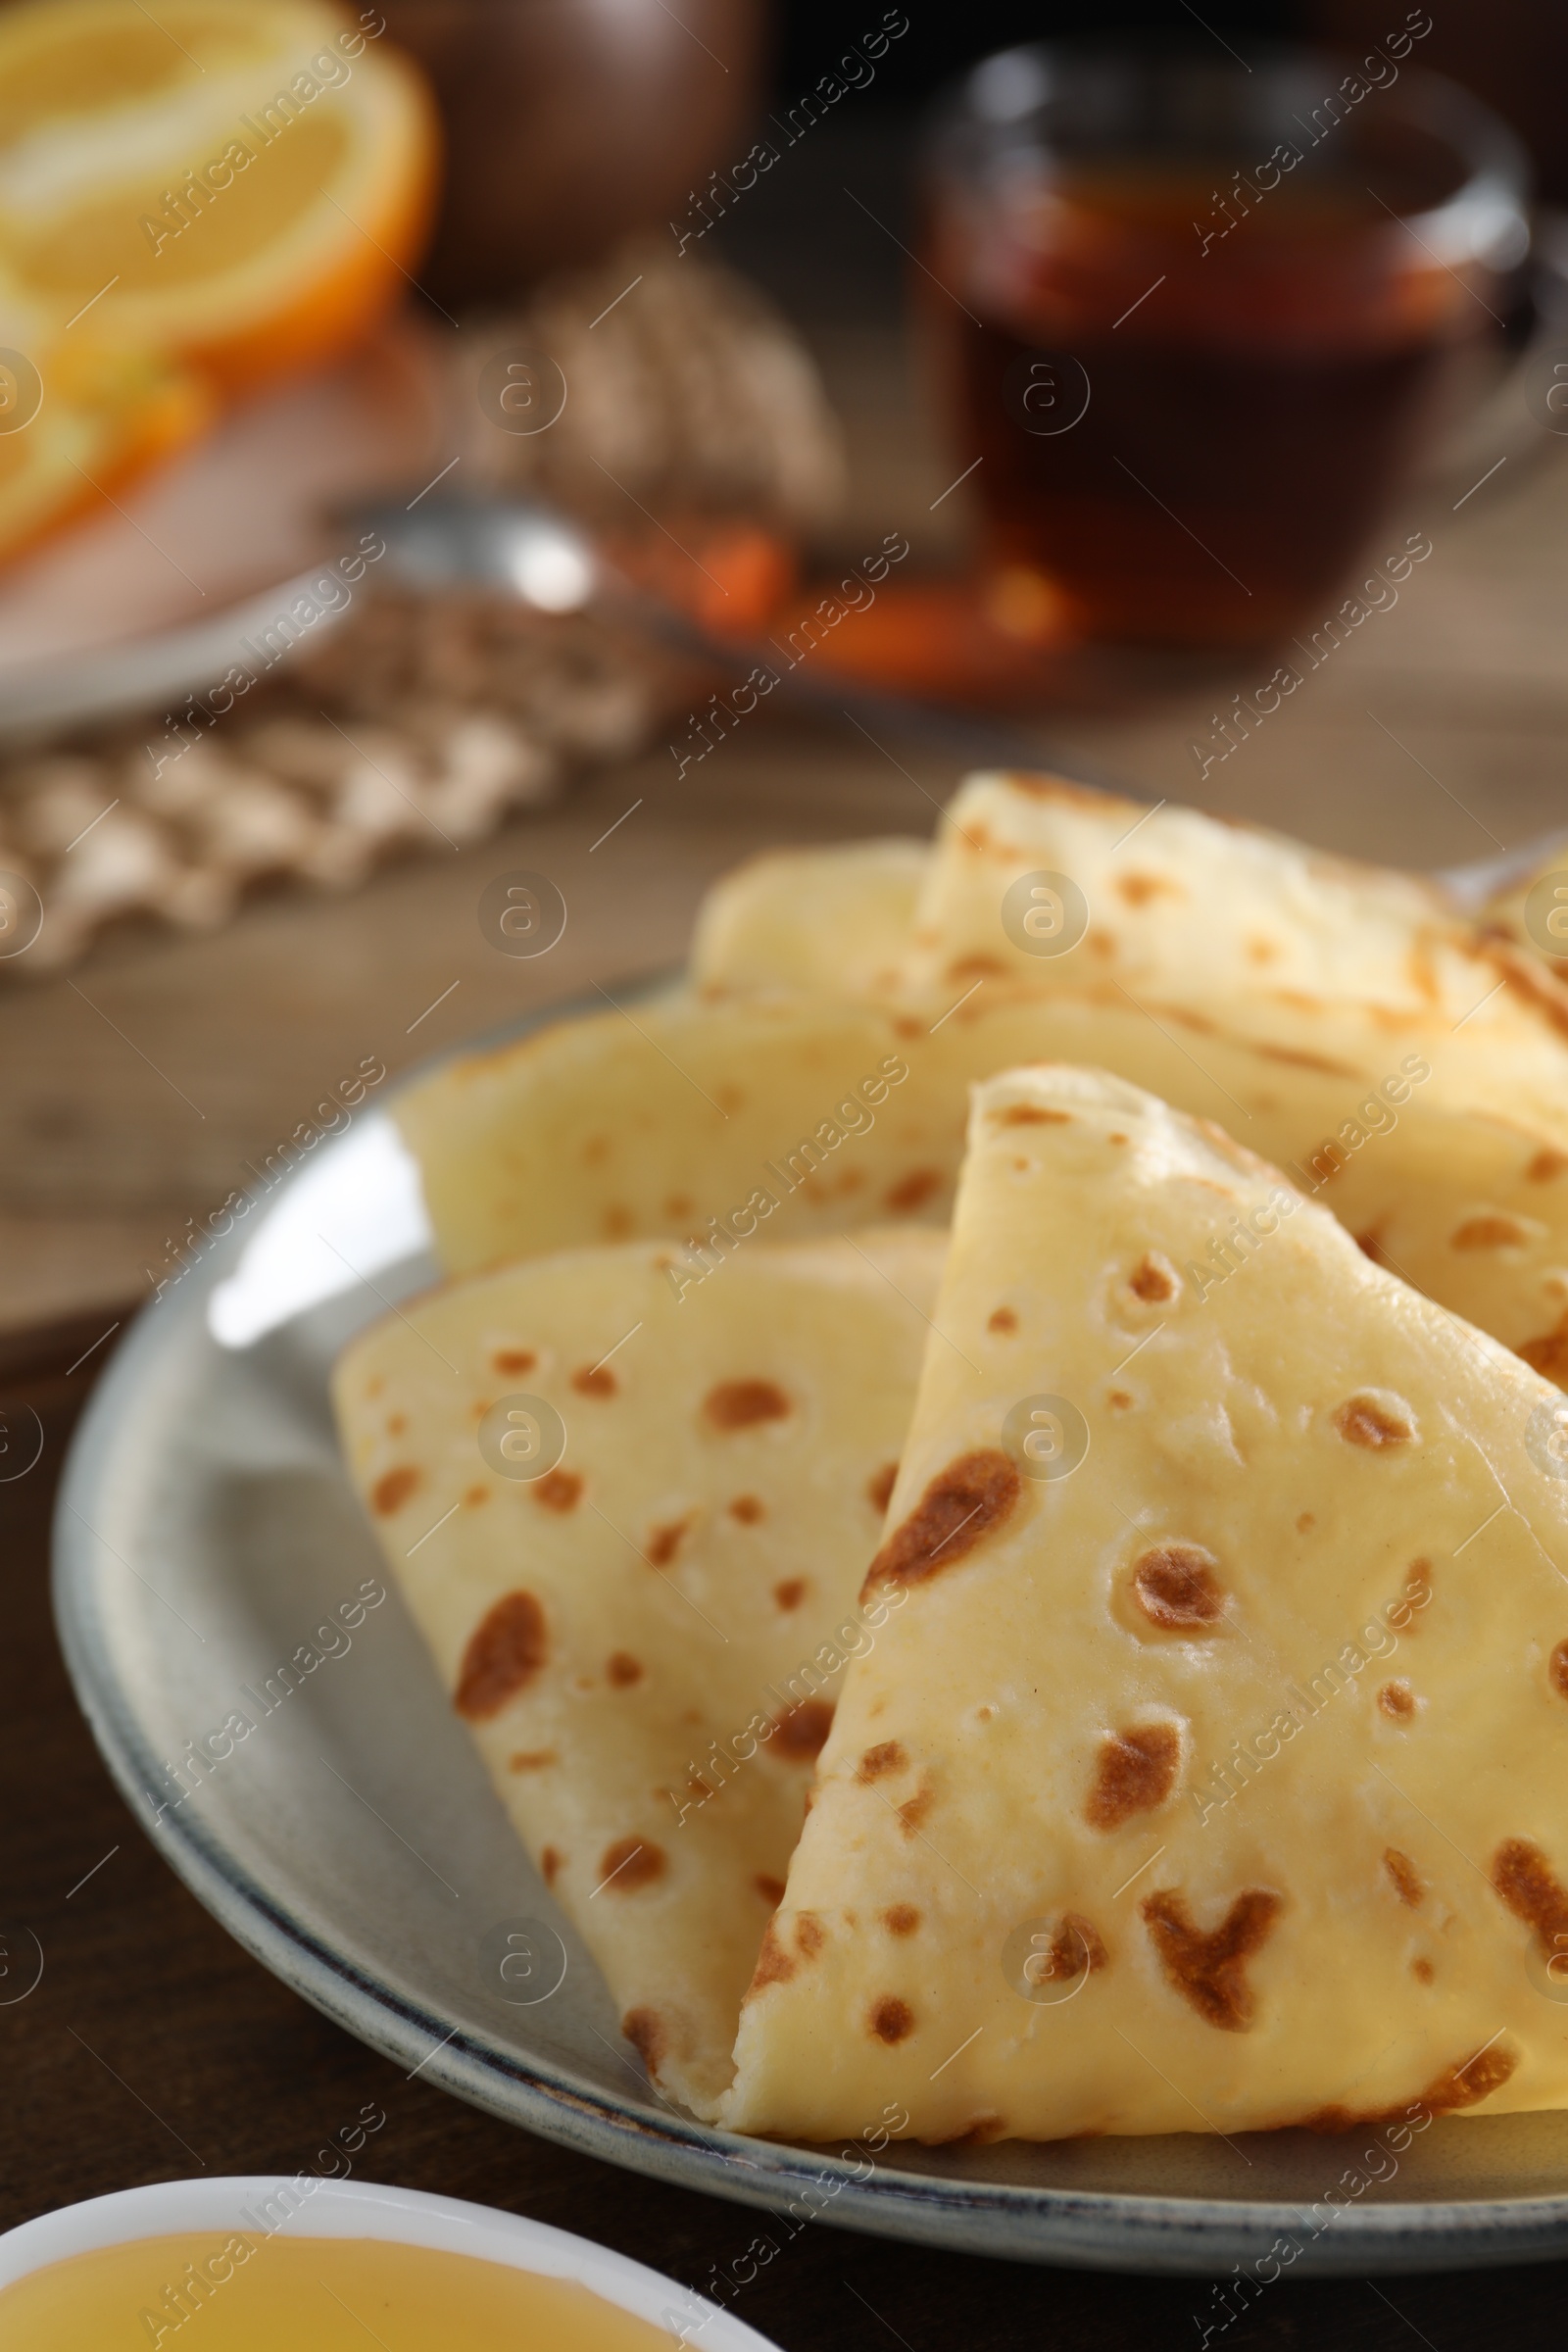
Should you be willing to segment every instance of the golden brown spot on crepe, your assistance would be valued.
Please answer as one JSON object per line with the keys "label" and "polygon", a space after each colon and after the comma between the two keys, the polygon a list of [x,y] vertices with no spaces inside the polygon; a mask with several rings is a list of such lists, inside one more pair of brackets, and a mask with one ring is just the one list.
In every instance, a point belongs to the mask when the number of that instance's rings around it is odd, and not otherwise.
{"label": "golden brown spot on crepe", "polygon": [[920,1023],[913,1016],[906,1014],[895,1017],[892,1024],[895,1034],[905,1038],[914,1038],[920,1034]]}
{"label": "golden brown spot on crepe", "polygon": [[1282,1907],[1282,1898],[1270,1889],[1249,1888],[1235,1896],[1221,1925],[1207,1933],[1195,1926],[1182,1893],[1175,1889],[1160,1890],[1145,1898],[1140,1908],[1167,1980],[1210,2025],[1225,2031],[1243,2031],[1251,2023],[1255,2001],[1245,1976],[1246,1961],[1263,1945]]}
{"label": "golden brown spot on crepe", "polygon": [[1164,1723],[1137,1727],[1103,1738],[1097,1756],[1095,1776],[1084,1809],[1090,1826],[1104,1832],[1116,1828],[1135,1815],[1155,1808],[1167,1800],[1177,1777],[1181,1754],[1181,1734],[1176,1724]]}
{"label": "golden brown spot on crepe", "polygon": [[759,1873],[754,1876],[753,1885],[759,1894],[775,1907],[782,1901],[786,1890],[784,1882],[770,1875]]}
{"label": "golden brown spot on crepe", "polygon": [[890,1774],[904,1770],[908,1764],[907,1753],[899,1740],[890,1740],[873,1745],[862,1754],[857,1775],[858,1780],[868,1783]]}
{"label": "golden brown spot on crepe", "polygon": [[916,1169],[889,1187],[884,1196],[885,1205],[895,1213],[913,1213],[942,1189],[944,1179],[940,1172],[932,1169]]}
{"label": "golden brown spot on crepe", "polygon": [[627,1651],[619,1650],[612,1654],[607,1662],[607,1679],[612,1687],[624,1689],[633,1686],[642,1679],[644,1670],[640,1662]]}
{"label": "golden brown spot on crepe", "polygon": [[1315,1526],[1315,1515],[1309,1511],[1303,1511],[1298,1517],[1296,1524],[1297,1532],[1304,1534],[1311,1531]]}
{"label": "golden brown spot on crepe", "polygon": [[1388,1260],[1377,1230],[1369,1229],[1354,1237],[1357,1247],[1371,1262],[1380,1266],[1387,1266]]}
{"label": "golden brown spot on crepe", "polygon": [[1113,887],[1129,906],[1142,906],[1157,896],[1166,895],[1178,898],[1186,895],[1180,888],[1166,877],[1134,871],[1118,877]]}
{"label": "golden brown spot on crepe", "polygon": [[545,1614],[535,1595],[519,1589],[504,1595],[483,1616],[466,1646],[454,1699],[455,1710],[470,1721],[484,1721],[495,1715],[533,1680],[549,1654]]}
{"label": "golden brown spot on crepe", "polygon": [[896,1996],[884,1996],[873,2006],[868,2023],[870,2030],[877,2038],[890,2045],[900,2042],[912,2032],[914,2023],[913,2013],[906,2002]]}
{"label": "golden brown spot on crepe", "polygon": [[1568,1638],[1556,1644],[1548,1661],[1548,1680],[1558,1695],[1568,1699]]}
{"label": "golden brown spot on crepe", "polygon": [[540,1863],[541,1873],[547,1887],[553,1887],[560,1871],[564,1864],[564,1858],[554,1846],[546,1845],[542,1850]]}
{"label": "golden brown spot on crepe", "polygon": [[1133,1570],[1132,1591],[1140,1606],[1152,1624],[1166,1631],[1188,1631],[1212,1625],[1223,1616],[1225,1595],[1216,1574],[1217,1560],[1200,1546],[1174,1542],[1154,1547],[1143,1554]]}
{"label": "golden brown spot on crepe", "polygon": [[895,1485],[899,1466],[896,1460],[882,1465],[872,1476],[867,1485],[866,1494],[872,1507],[879,1515],[885,1512]]}
{"label": "golden brown spot on crepe", "polygon": [[398,1411],[389,1416],[386,1425],[388,1435],[394,1437],[400,1436],[406,1431],[408,1424],[406,1415]]}
{"label": "golden brown spot on crepe", "polygon": [[742,1089],[732,1082],[725,1082],[718,1085],[715,1096],[720,1107],[727,1112],[733,1113],[744,1107],[746,1099]]}
{"label": "golden brown spot on crepe", "polygon": [[992,1114],[995,1123],[1004,1126],[1018,1126],[1032,1124],[1062,1124],[1071,1123],[1073,1115],[1062,1110],[1029,1103],[1016,1103],[1003,1107]]}
{"label": "golden brown spot on crepe", "polygon": [[556,1468],[533,1483],[531,1490],[535,1500],[540,1506],[559,1514],[566,1513],[574,1507],[581,1494],[584,1482],[581,1475]]}
{"label": "golden brown spot on crepe", "polygon": [[634,1227],[634,1220],[630,1211],[622,1205],[615,1204],[610,1207],[603,1213],[602,1226],[607,1239],[612,1241],[623,1239],[630,1235]]}
{"label": "golden brown spot on crepe", "polygon": [[926,1782],[914,1795],[897,1808],[900,1821],[906,1836],[912,1837],[917,1833],[930,1811],[934,1800],[934,1788]]}
{"label": "golden brown spot on crepe", "polygon": [[663,2021],[655,2009],[640,2006],[628,2012],[621,2021],[621,2031],[624,2036],[637,2050],[650,2074],[656,2072],[666,2045],[666,2038]]}
{"label": "golden brown spot on crepe", "polygon": [[779,1752],[794,1760],[812,1760],[820,1753],[832,1725],[834,1709],[829,1702],[812,1697],[799,1702],[774,1718],[776,1744]]}
{"label": "golden brown spot on crepe", "polygon": [[1108,1135],[1106,1140],[1109,1145],[1117,1147],[1124,1146],[1128,1143],[1129,1139],[1125,1133],[1115,1132]]}
{"label": "golden brown spot on crepe", "polygon": [[760,1378],[720,1382],[708,1394],[704,1407],[708,1420],[717,1429],[731,1431],[786,1417],[790,1411],[789,1399],[775,1383]]}
{"label": "golden brown spot on crepe", "polygon": [[773,1589],[773,1595],[779,1607],[786,1612],[798,1607],[808,1589],[808,1580],[800,1577],[780,1581]]}
{"label": "golden brown spot on crepe", "polygon": [[744,1494],[734,1498],[727,1507],[730,1516],[742,1524],[753,1525],[760,1521],[764,1515],[764,1506],[758,1496],[750,1494]]}
{"label": "golden brown spot on crepe", "polygon": [[[1372,2113],[1354,2112],[1339,2106],[1326,2108],[1304,2119],[1299,2128],[1321,2133],[1334,2133],[1404,2121],[1415,2107],[1423,2107],[1434,2117],[1473,2107],[1506,2082],[1517,2068],[1517,2054],[1495,2044],[1444,2071],[1408,2103]],[[1429,1983],[1432,1975],[1430,1962],[1412,1962],[1412,1971]]]}
{"label": "golden brown spot on crepe", "polygon": [[610,1151],[610,1139],[605,1136],[598,1136],[587,1139],[584,1145],[581,1155],[585,1164],[592,1165],[601,1163],[608,1155]]}
{"label": "golden brown spot on crepe", "polygon": [[1091,1921],[1081,1915],[1069,1911],[1063,1914],[1049,1944],[1049,1966],[1043,1973],[1043,1978],[1053,1983],[1070,1981],[1080,1974],[1102,1970],[1109,1964],[1103,1941]]}
{"label": "golden brown spot on crepe", "polygon": [[1367,1450],[1381,1450],[1411,1442],[1416,1433],[1408,1416],[1381,1398],[1362,1393],[1351,1396],[1337,1408],[1332,1417],[1334,1426],[1346,1442]]}
{"label": "golden brown spot on crepe", "polygon": [[827,1932],[816,1913],[803,1910],[796,1919],[795,1937],[797,1949],[803,1958],[812,1958],[824,1945],[827,1939]]}
{"label": "golden brown spot on crepe", "polygon": [[617,1394],[618,1384],[615,1374],[603,1363],[580,1368],[570,1376],[570,1386],[577,1393],[587,1397],[606,1398]]}
{"label": "golden brown spot on crepe", "polygon": [[[1412,1609],[1421,1609],[1429,1604],[1432,1596],[1432,1571],[1430,1561],[1422,1558],[1412,1562],[1406,1572],[1404,1587],[1406,1599]],[[1401,1626],[1400,1631],[1415,1631],[1413,1620],[1407,1627]]]}
{"label": "golden brown spot on crepe", "polygon": [[[1139,811],[1139,822],[1151,812],[1148,807],[1133,800],[1111,796],[1097,787],[1079,784],[1058,776],[1035,770],[1009,770],[1004,772],[1007,788],[1019,794],[1065,807],[1079,807],[1102,815],[1114,805],[1117,814]],[[972,830],[966,837],[972,841],[975,837]]]}
{"label": "golden brown spot on crepe", "polygon": [[1568,1315],[1564,1315],[1552,1332],[1521,1344],[1516,1351],[1532,1368],[1561,1385],[1568,1383]]}
{"label": "golden brown spot on crepe", "polygon": [[1421,1983],[1429,1984],[1434,1981],[1435,1972],[1432,1962],[1423,1956],[1419,1956],[1411,1961],[1411,1972]]}
{"label": "golden brown spot on crepe", "polygon": [[1540,1182],[1551,1181],[1568,1169],[1568,1156],[1559,1152],[1548,1149],[1542,1149],[1533,1156],[1526,1170],[1526,1175],[1529,1180]]}
{"label": "golden brown spot on crepe", "polygon": [[689,1197],[682,1194],[668,1196],[663,1205],[663,1214],[678,1220],[688,1218],[693,1215],[695,1204]]}
{"label": "golden brown spot on crepe", "polygon": [[1415,1715],[1417,1703],[1409,1682],[1403,1678],[1396,1678],[1387,1683],[1377,1692],[1377,1702],[1380,1710],[1393,1720],[1406,1723]]}
{"label": "golden brown spot on crepe", "polygon": [[682,1541],[694,1522],[697,1515],[693,1510],[678,1520],[652,1528],[649,1533],[646,1548],[646,1556],[653,1567],[662,1568],[674,1558]]}
{"label": "golden brown spot on crepe", "polygon": [[391,1516],[400,1510],[423,1485],[422,1471],[411,1465],[402,1465],[389,1470],[378,1479],[371,1491],[370,1499],[372,1511],[381,1516]]}
{"label": "golden brown spot on crepe", "polygon": [[1006,967],[1001,960],[987,954],[975,952],[950,961],[947,967],[948,976],[953,979],[993,976],[1004,973]]}
{"label": "golden brown spot on crepe", "polygon": [[1179,1286],[1179,1278],[1169,1260],[1157,1251],[1147,1251],[1128,1279],[1128,1286],[1136,1297],[1145,1302],[1161,1302],[1172,1298]]}
{"label": "golden brown spot on crepe", "polygon": [[1391,1847],[1386,1849],[1383,1858],[1385,1868],[1400,1900],[1410,1907],[1419,1907],[1424,1893],[1424,1885],[1411,1860],[1401,1850]]}
{"label": "golden brown spot on crepe", "polygon": [[372,1400],[381,1395],[385,1387],[385,1378],[380,1375],[374,1375],[367,1385],[365,1393],[367,1398]]}
{"label": "golden brown spot on crepe", "polygon": [[1466,1218],[1451,1235],[1451,1247],[1458,1251],[1473,1251],[1524,1245],[1530,1238],[1527,1228],[1514,1217],[1499,1213],[1483,1213]]}
{"label": "golden brown spot on crepe", "polygon": [[533,1369],[538,1359],[535,1352],[527,1349],[506,1348],[495,1351],[492,1357],[492,1367],[498,1374],[507,1375],[524,1374]]}
{"label": "golden brown spot on crepe", "polygon": [[988,1319],[988,1330],[994,1333],[1011,1333],[1018,1328],[1018,1319],[1015,1311],[1009,1306],[1004,1305],[996,1308]]}
{"label": "golden brown spot on crepe", "polygon": [[960,1456],[930,1481],[914,1510],[882,1545],[867,1571],[860,1596],[863,1601],[879,1585],[890,1583],[913,1584],[955,1565],[1010,1516],[1022,1490],[1017,1468],[1006,1454],[989,1447]]}
{"label": "golden brown spot on crepe", "polygon": [[1107,1393],[1106,1402],[1109,1409],[1120,1410],[1130,1409],[1134,1400],[1128,1393],[1120,1390],[1113,1390]]}
{"label": "golden brown spot on crepe", "polygon": [[1541,1847],[1528,1839],[1513,1838],[1500,1845],[1492,1861],[1492,1883],[1508,1910],[1535,1930],[1544,1953],[1554,1959],[1568,1944],[1568,1893],[1557,1879]]}
{"label": "golden brown spot on crepe", "polygon": [[665,1874],[667,1859],[662,1848],[653,1841],[634,1838],[625,1838],[607,1847],[599,1862],[599,1883],[607,1891],[612,1886],[617,1893],[626,1893],[655,1883]]}
{"label": "golden brown spot on crepe", "polygon": [[[1347,1078],[1354,1078],[1357,1074],[1348,1066],[1306,1051],[1259,1042],[1252,1049],[1260,1055],[1288,1064],[1311,1069],[1321,1073]],[[1312,1004],[1311,1010],[1321,1009]]]}
{"label": "golden brown spot on crepe", "polygon": [[549,1748],[514,1752],[509,1758],[509,1769],[514,1772],[521,1772],[545,1769],[559,1761],[558,1751]]}
{"label": "golden brown spot on crepe", "polygon": [[777,1934],[774,1922],[770,1920],[763,1932],[759,1957],[748,1994],[756,1993],[768,1984],[789,1981],[795,1975],[795,1961],[784,1947]]}
{"label": "golden brown spot on crepe", "polygon": [[1277,958],[1278,950],[1274,943],[1263,937],[1251,936],[1246,942],[1246,952],[1250,960],[1261,966]]}
{"label": "golden brown spot on crepe", "polygon": [[475,1486],[466,1491],[463,1499],[464,1506],[469,1508],[477,1507],[490,1499],[489,1490],[481,1486]]}
{"label": "golden brown spot on crepe", "polygon": [[906,1903],[898,1903],[888,1907],[881,1915],[882,1922],[890,1934],[902,1937],[913,1933],[919,1928],[921,1915],[915,1906]]}
{"label": "golden brown spot on crepe", "polygon": [[936,2146],[945,2145],[982,2147],[1009,2135],[1010,2130],[1003,2117],[992,2111],[986,2111],[970,2119],[955,2131],[933,2136],[928,2144]]}
{"label": "golden brown spot on crepe", "polygon": [[863,1188],[866,1181],[864,1171],[858,1168],[848,1168],[842,1170],[837,1180],[835,1189],[841,1195],[850,1195]]}

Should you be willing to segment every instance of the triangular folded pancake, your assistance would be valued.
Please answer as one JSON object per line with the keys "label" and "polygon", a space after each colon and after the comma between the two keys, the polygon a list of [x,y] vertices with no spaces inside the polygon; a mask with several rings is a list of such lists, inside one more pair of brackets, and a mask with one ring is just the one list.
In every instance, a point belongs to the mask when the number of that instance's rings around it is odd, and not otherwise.
{"label": "triangular folded pancake", "polygon": [[760,1227],[769,1238],[835,1231],[883,1216],[946,1219],[961,1152],[969,1084],[1018,1063],[1047,1057],[1105,1066],[1192,1113],[1216,1119],[1323,1199],[1370,1253],[1554,1376],[1568,1379],[1568,1088],[1553,1118],[1480,1113],[1439,1095],[1436,1058],[1396,1036],[1368,1066],[1278,1050],[1123,994],[1012,996],[1000,984],[938,1004],[859,1005],[779,996],[702,1004],[675,999],[561,1024],[507,1047],[454,1060],[400,1096],[395,1114],[417,1159],[443,1263],[458,1275],[522,1255],[623,1238],[664,1236],[681,1244],[679,1267],[696,1283]]}
{"label": "triangular folded pancake", "polygon": [[1483,928],[1527,954],[1539,957],[1559,980],[1568,982],[1568,858],[1567,835],[1540,856],[1529,871],[1494,894],[1484,906],[1480,919]]}
{"label": "triangular folded pancake", "polygon": [[855,997],[895,987],[909,947],[916,899],[931,859],[930,846],[919,840],[890,837],[841,845],[772,851],[749,859],[710,887],[700,907],[692,944],[690,974],[693,985],[706,992],[779,987]]}
{"label": "triangular folded pancake", "polygon": [[[889,1611],[857,1603],[907,1419],[946,1237],[914,1229],[780,1248],[758,1240],[697,1292],[677,1297],[662,1250],[643,1245],[560,1255],[422,1296],[355,1340],[338,1364],[333,1389],[345,1453],[393,1573],[534,1861],[589,1945],[650,2068],[665,2088],[699,2106],[725,2082],[739,2004],[798,1836],[811,1771],[850,1655],[871,1647]],[[480,1446],[485,1414],[509,1397],[533,1396],[558,1412],[565,1448],[540,1477],[511,1478]]]}
{"label": "triangular folded pancake", "polygon": [[[982,1087],[916,1411],[864,1597],[908,1592],[875,1650],[850,1670],[806,1827],[743,2013],[726,2125],[822,2140],[898,2101],[920,2138],[1342,2126],[1397,2111],[1534,2108],[1568,2103],[1568,2011],[1546,1974],[1568,1936],[1568,1513],[1559,1396],[1520,1363],[1368,1262],[1333,1221],[1249,1153],[1102,1072],[1038,1066]],[[1215,1285],[1205,1272],[1216,1238],[1233,1251],[1233,1272]]]}
{"label": "triangular folded pancake", "polygon": [[[1560,1118],[1568,1093],[1568,991],[1532,956],[1460,918],[1437,884],[1330,858],[1286,838],[1167,805],[1149,808],[1048,776],[981,775],[969,778],[947,811],[916,913],[907,985],[929,994],[1004,980],[1038,993],[1104,988],[1280,1051],[1378,1066],[1413,1048],[1433,1061],[1435,1091],[1456,1105],[1510,1116]],[[1070,888],[1031,907],[1031,876],[1063,875]]]}

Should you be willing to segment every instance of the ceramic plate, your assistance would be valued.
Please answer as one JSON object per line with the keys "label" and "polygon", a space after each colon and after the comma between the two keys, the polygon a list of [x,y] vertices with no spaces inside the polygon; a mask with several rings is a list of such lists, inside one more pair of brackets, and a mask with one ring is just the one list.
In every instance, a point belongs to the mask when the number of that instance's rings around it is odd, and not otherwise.
{"label": "ceramic plate", "polygon": [[[0,581],[0,741],[19,739],[211,693],[235,662],[256,668],[256,646],[330,561],[355,550],[358,533],[330,520],[332,512],[397,482],[426,482],[442,464],[439,330],[406,315],[389,320],[366,346],[323,371],[268,390],[232,412],[202,443],[126,493],[123,502],[81,521],[7,567]],[[328,628],[340,612],[329,605],[315,627]]]}
{"label": "ceramic plate", "polygon": [[[1394,2161],[1380,2134],[1345,2139],[1295,2132],[997,2144],[984,2149],[782,2145],[706,2129],[652,2090],[592,1962],[521,1850],[393,1592],[289,1690],[280,1671],[382,1565],[339,1464],[327,1398],[327,1370],[347,1337],[435,1275],[416,1175],[383,1104],[372,1096],[344,1134],[321,1143],[139,1318],[101,1380],[68,1462],[56,1530],[57,1619],[78,1696],[127,1803],[177,1873],[237,1939],[300,1994],[376,2049],[497,2116],[613,2163],[751,2204],[973,2252],[1128,2270],[1211,2273],[1254,2263],[1257,2275],[1415,2270],[1568,2255],[1568,2113],[1438,2121]],[[234,1714],[254,1726],[207,1774],[179,1766],[197,1740],[220,1749]]]}

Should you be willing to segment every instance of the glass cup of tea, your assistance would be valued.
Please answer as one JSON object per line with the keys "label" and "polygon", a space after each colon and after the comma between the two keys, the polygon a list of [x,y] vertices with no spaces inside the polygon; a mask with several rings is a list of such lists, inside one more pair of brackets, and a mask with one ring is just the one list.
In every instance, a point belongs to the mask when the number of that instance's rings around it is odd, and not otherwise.
{"label": "glass cup of tea", "polygon": [[1526,164],[1512,133],[1466,92],[1410,63],[1426,19],[1417,11],[1365,61],[1277,50],[1246,67],[1179,52],[1033,45],[995,55],[970,73],[939,119],[929,158],[924,299],[959,462],[977,459],[971,485],[983,516],[988,611],[1004,629],[1139,644],[1220,649],[1270,641],[1328,606],[1379,518],[1418,467],[1483,346],[1499,343],[1512,281],[1529,248]]}

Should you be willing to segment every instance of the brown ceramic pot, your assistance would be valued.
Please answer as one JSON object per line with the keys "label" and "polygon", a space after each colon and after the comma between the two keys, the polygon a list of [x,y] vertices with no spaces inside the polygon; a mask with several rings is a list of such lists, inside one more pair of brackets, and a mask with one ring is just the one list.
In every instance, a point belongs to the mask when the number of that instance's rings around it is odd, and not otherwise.
{"label": "brown ceramic pot", "polygon": [[392,36],[420,60],[435,84],[448,140],[446,191],[433,248],[420,272],[421,282],[449,306],[505,298],[555,265],[589,260],[632,227],[686,215],[689,192],[713,169],[724,169],[744,155],[758,96],[765,37],[765,0],[680,0],[678,14],[660,0],[378,0]]}

